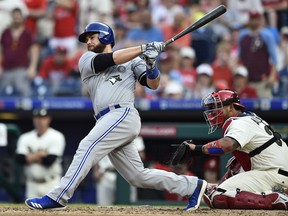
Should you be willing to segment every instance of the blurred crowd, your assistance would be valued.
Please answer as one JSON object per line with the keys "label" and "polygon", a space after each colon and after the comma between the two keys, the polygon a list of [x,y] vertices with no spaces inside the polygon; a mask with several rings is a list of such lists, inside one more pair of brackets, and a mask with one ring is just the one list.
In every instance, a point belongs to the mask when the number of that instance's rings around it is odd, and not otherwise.
{"label": "blurred crowd", "polygon": [[227,6],[227,12],[214,21],[183,37],[166,47],[165,52],[161,53],[158,60],[158,67],[161,72],[161,85],[155,92],[136,84],[136,98],[173,98],[198,99],[215,90],[229,88],[237,91],[240,98],[263,98],[288,97],[288,0],[104,0],[0,0],[0,6],[1,19],[0,24],[1,45],[0,54],[0,96],[48,97],[53,96],[87,96],[86,90],[82,88],[77,64],[80,56],[86,49],[85,45],[78,43],[78,36],[88,23],[96,21],[103,22],[111,26],[114,31],[116,44],[113,50],[155,41],[166,41],[221,4]]}

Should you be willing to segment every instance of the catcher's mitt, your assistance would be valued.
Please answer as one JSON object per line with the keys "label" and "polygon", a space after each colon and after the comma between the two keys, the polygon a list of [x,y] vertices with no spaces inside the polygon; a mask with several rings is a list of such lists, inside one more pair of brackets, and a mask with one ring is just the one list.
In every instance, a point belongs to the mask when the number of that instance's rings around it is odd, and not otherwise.
{"label": "catcher's mitt", "polygon": [[179,164],[183,164],[189,162],[187,161],[191,160],[192,153],[191,149],[190,149],[188,144],[194,142],[191,140],[187,140],[183,142],[178,146],[176,152],[174,152],[172,156],[170,161],[171,165],[175,166]]}

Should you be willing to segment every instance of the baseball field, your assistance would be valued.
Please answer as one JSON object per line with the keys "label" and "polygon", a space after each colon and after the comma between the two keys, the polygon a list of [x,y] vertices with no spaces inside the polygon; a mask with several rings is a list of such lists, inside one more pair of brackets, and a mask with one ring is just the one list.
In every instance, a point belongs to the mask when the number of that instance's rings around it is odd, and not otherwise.
{"label": "baseball field", "polygon": [[28,209],[24,204],[11,205],[0,204],[0,215],[11,216],[22,216],[26,215],[33,216],[56,215],[63,216],[110,216],[128,216],[132,215],[141,216],[172,216],[179,215],[186,216],[184,215],[203,216],[267,216],[288,216],[288,211],[279,211],[257,210],[220,210],[210,209],[206,207],[201,207],[197,210],[192,212],[186,212],[182,211],[182,207],[175,206],[171,207],[167,206],[151,206],[147,205],[139,206],[120,206],[102,207],[95,205],[80,205],[72,204],[67,207],[67,209],[59,211],[51,211],[47,210],[43,211],[33,210]]}

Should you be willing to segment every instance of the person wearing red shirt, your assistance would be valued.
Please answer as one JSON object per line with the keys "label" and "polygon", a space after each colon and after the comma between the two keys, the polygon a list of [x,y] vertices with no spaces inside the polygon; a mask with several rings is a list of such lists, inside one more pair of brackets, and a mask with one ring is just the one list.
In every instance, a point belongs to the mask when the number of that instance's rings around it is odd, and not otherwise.
{"label": "person wearing red shirt", "polygon": [[49,47],[53,50],[59,45],[66,47],[68,54],[74,52],[77,47],[78,42],[77,39],[77,30],[76,25],[77,27],[78,13],[78,4],[76,0],[55,0],[56,5],[55,6],[51,17],[54,21],[54,32],[53,36],[49,41]]}
{"label": "person wearing red shirt", "polygon": [[233,76],[230,65],[231,59],[231,47],[229,43],[225,42],[221,42],[217,45],[216,52],[216,56],[214,61],[212,65],[213,71],[214,71],[212,79],[213,79],[213,84],[215,85],[220,81],[225,82],[228,87],[232,86],[233,80]]}
{"label": "person wearing red shirt", "polygon": [[234,69],[234,80],[233,87],[234,91],[236,91],[240,98],[258,98],[257,92],[255,88],[249,85],[248,80],[248,73],[247,69],[243,66],[241,65]]}
{"label": "person wearing red shirt", "polygon": [[40,66],[40,70],[39,75],[42,79],[44,79],[50,88],[52,96],[53,95],[58,94],[58,92],[61,86],[61,84],[64,80],[69,78],[73,66],[71,62],[67,57],[67,50],[66,48],[62,46],[58,46],[55,51],[55,54],[52,55],[45,58]]}
{"label": "person wearing red shirt", "polygon": [[24,0],[29,12],[27,17],[26,20],[26,25],[27,29],[30,29],[33,34],[37,36],[39,32],[38,32],[37,28],[37,24],[38,20],[39,19],[45,16],[46,11],[47,7],[47,3],[46,0]]}
{"label": "person wearing red shirt", "polygon": [[[174,20],[173,24],[166,24],[161,27],[164,37],[164,41],[166,41],[168,40],[185,29],[189,24],[188,25],[188,20],[184,12],[182,11],[178,11],[174,16]],[[177,48],[179,49],[183,47],[191,46],[192,42],[192,35],[190,34],[188,34],[184,36],[175,41],[172,45]]]}
{"label": "person wearing red shirt", "polygon": [[23,13],[20,8],[14,8],[11,13],[12,22],[10,26],[4,30],[1,36],[0,45],[0,94],[9,95],[31,96],[32,92],[31,87],[31,82],[34,78],[37,72],[37,66],[39,58],[39,46],[35,41],[31,33],[25,26],[25,18]]}

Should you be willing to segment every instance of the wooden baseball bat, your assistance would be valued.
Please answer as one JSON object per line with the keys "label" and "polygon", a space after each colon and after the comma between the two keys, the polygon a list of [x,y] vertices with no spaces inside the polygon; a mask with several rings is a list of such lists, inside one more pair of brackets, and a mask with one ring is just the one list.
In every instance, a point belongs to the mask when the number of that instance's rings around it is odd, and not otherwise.
{"label": "wooden baseball bat", "polygon": [[195,22],[179,33],[167,41],[165,43],[165,47],[170,44],[176,40],[193,31],[201,27],[211,21],[215,19],[226,12],[227,9],[226,8],[224,5],[220,5],[205,15]]}

